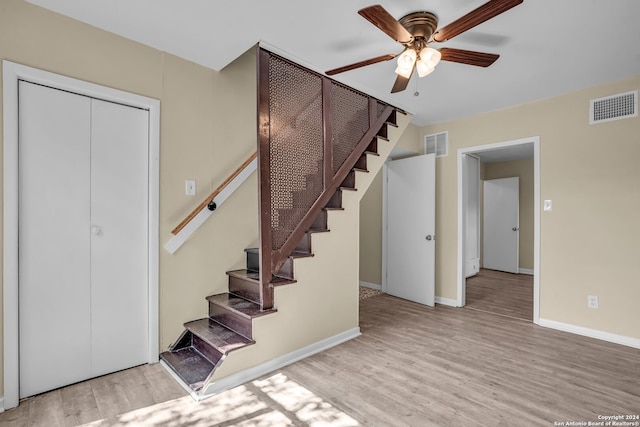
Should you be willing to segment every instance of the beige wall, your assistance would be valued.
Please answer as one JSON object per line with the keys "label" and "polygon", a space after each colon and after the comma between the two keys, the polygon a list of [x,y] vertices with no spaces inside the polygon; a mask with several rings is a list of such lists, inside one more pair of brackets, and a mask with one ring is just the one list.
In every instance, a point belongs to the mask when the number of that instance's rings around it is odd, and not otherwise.
{"label": "beige wall", "polygon": [[[1,0],[0,5],[0,58],[98,84],[161,100],[160,195],[160,241],[163,245],[169,238],[171,229],[214,188],[256,149],[256,103],[255,53],[253,49],[221,72],[217,72],[48,11],[20,0]],[[160,347],[165,349],[181,332],[183,322],[204,316],[207,308],[204,297],[211,294],[228,290],[225,271],[243,266],[243,249],[257,242],[257,183],[254,175],[188,243],[173,256],[160,249]],[[184,196],[184,182],[187,178],[197,179],[197,197]],[[0,374],[0,390],[4,380]],[[4,351],[0,348],[0,361]]]}
{"label": "beige wall", "polygon": [[[540,318],[633,338],[640,339],[640,311],[636,308],[640,297],[640,265],[637,261],[637,243],[640,239],[640,222],[636,219],[640,207],[640,166],[640,117],[589,126],[588,112],[590,99],[639,89],[640,76],[537,102],[454,121],[420,128],[420,135],[449,131],[449,156],[437,160],[437,211],[436,294],[446,298],[456,299],[457,215],[457,174],[456,151],[462,148],[535,136],[540,136],[541,200],[553,199],[553,212],[541,212]],[[599,295],[600,309],[587,308],[587,295]]]}
{"label": "beige wall", "polygon": [[[360,204],[360,281],[375,285],[381,285],[382,241],[382,170],[380,170],[375,177],[369,188],[362,198]],[[422,154],[424,147],[419,135],[419,127],[410,124],[397,144],[397,148]]]}
{"label": "beige wall", "polygon": [[519,268],[524,269],[533,270],[534,266],[534,163],[533,159],[526,159],[503,162],[483,163],[481,180],[485,180],[515,177],[519,177],[519,226],[520,230],[519,243]]}

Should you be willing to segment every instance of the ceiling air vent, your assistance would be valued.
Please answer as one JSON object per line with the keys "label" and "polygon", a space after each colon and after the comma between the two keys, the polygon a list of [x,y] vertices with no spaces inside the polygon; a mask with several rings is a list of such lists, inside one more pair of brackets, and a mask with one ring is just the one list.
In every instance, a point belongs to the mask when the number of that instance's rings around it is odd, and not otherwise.
{"label": "ceiling air vent", "polygon": [[436,157],[444,157],[448,155],[448,132],[442,132],[442,133],[427,135],[425,137],[425,154],[436,154]]}
{"label": "ceiling air vent", "polygon": [[638,90],[592,100],[590,102],[590,124],[598,123],[634,117],[638,117]]}

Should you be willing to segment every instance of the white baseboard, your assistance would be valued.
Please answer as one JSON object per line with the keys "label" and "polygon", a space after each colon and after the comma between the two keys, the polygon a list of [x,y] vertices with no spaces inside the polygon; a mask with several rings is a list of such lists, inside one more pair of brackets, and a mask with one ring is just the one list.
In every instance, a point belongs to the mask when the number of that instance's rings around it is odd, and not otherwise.
{"label": "white baseboard", "polygon": [[[212,383],[199,395],[192,392],[188,393],[196,400],[202,400],[248,382],[283,367],[325,350],[357,337],[361,335],[359,326],[305,347],[250,368],[223,378]],[[163,365],[173,376],[177,378],[173,371],[163,363]],[[182,380],[178,381],[182,384]]]}
{"label": "white baseboard", "polygon": [[363,281],[360,281],[359,284],[360,286],[378,290],[382,290],[382,286],[378,284],[371,283]]}
{"label": "white baseboard", "polygon": [[518,274],[533,275],[534,275],[534,270],[530,269],[519,268],[518,272],[520,273]]}
{"label": "white baseboard", "polygon": [[5,411],[4,404],[4,397],[2,396],[0,396],[0,413],[3,413]]}
{"label": "white baseboard", "polygon": [[457,307],[457,301],[453,299],[445,298],[436,296],[435,299],[435,303],[452,307]]}
{"label": "white baseboard", "polygon": [[583,327],[556,321],[541,318],[539,321],[539,325],[545,327],[575,334],[589,337],[626,346],[640,349],[640,339],[614,334],[606,332]]}

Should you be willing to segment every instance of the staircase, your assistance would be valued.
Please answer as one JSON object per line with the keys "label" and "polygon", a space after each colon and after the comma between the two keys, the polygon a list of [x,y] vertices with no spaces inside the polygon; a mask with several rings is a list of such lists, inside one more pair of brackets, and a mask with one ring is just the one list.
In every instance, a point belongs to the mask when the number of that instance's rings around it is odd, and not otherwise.
{"label": "staircase", "polygon": [[[255,344],[253,337],[253,325],[254,319],[277,312],[275,308],[262,308],[260,273],[260,254],[257,248],[246,249],[246,269],[227,271],[229,292],[206,297],[209,317],[184,323],[184,331],[168,351],[161,353],[160,358],[195,396],[202,396],[208,385],[212,383],[214,374],[230,352]],[[388,141],[388,127],[397,127],[397,116],[405,114],[395,109],[387,121],[378,131],[357,159],[341,184],[333,193],[302,236],[294,250],[286,259],[276,274],[272,274],[268,286],[272,290],[277,287],[296,283],[294,268],[296,259],[313,257],[312,242],[314,233],[328,233],[328,212],[335,210],[343,210],[343,193],[357,191],[356,184],[358,174],[368,174],[367,164],[369,157],[379,157],[378,144]],[[385,147],[384,156],[388,155],[391,147]],[[312,186],[313,180],[308,179],[307,185]],[[377,168],[381,168],[381,161],[377,162]],[[292,225],[286,224],[281,226],[287,228]],[[290,230],[283,230],[284,234]],[[293,193],[294,198],[298,195]]]}

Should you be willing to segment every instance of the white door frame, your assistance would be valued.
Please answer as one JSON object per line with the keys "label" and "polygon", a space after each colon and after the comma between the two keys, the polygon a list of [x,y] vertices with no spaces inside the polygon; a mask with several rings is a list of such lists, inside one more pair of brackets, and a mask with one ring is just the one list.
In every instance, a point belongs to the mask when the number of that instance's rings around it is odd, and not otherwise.
{"label": "white door frame", "polygon": [[4,334],[3,348],[4,356],[4,409],[18,406],[19,398],[19,343],[18,286],[18,81],[22,80],[121,104],[149,110],[149,203],[148,236],[149,342],[148,363],[158,362],[159,342],[159,326],[158,319],[159,297],[158,293],[159,279],[159,158],[160,102],[157,100],[55,74],[3,60],[3,151],[4,155],[3,198],[4,228],[3,246]]}
{"label": "white door frame", "polygon": [[458,221],[457,234],[458,238],[457,271],[457,306],[462,308],[465,304],[466,281],[464,272],[465,236],[463,201],[463,154],[479,153],[527,143],[533,143],[534,149],[534,283],[533,322],[539,324],[539,306],[540,250],[540,136],[532,137],[471,147],[457,149],[458,209]]}

